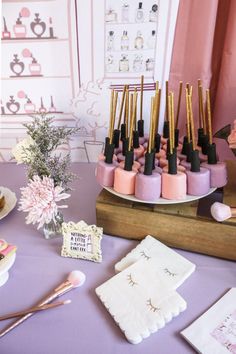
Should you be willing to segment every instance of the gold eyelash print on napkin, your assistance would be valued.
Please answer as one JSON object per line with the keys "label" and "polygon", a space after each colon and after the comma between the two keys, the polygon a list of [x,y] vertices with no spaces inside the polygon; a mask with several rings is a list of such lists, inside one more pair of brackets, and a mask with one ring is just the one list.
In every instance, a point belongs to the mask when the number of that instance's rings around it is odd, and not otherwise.
{"label": "gold eyelash print on napkin", "polygon": [[170,276],[175,277],[173,276],[177,276],[177,273],[172,273],[168,268],[164,268],[164,272]]}
{"label": "gold eyelash print on napkin", "polygon": [[155,307],[152,303],[151,298],[147,300],[147,306],[149,307],[150,311],[155,312],[160,311],[160,308],[159,307]]}
{"label": "gold eyelash print on napkin", "polygon": [[149,260],[151,257],[147,255],[144,251],[140,251],[141,256],[147,260]]}
{"label": "gold eyelash print on napkin", "polygon": [[138,283],[134,281],[131,274],[128,274],[127,277],[128,282],[131,286],[138,285]]}

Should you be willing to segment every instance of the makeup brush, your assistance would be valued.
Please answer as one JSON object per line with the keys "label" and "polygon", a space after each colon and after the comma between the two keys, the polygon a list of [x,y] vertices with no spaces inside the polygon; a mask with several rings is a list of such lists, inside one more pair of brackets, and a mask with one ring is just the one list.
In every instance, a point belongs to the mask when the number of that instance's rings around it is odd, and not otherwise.
{"label": "makeup brush", "polygon": [[53,303],[40,306],[35,306],[25,310],[13,313],[8,314],[3,316],[0,316],[0,321],[6,320],[12,318],[23,316],[27,314],[41,311],[55,308],[62,305],[70,304],[71,302],[71,300],[64,300],[66,301],[61,301]]}
{"label": "makeup brush", "polygon": [[201,138],[201,142],[202,152],[206,156],[208,151],[209,137],[207,133],[207,130],[206,119],[204,106],[203,93],[203,88],[200,84],[199,88],[200,100],[200,107],[202,119],[203,125],[203,134]]}
{"label": "makeup brush", "polygon": [[131,102],[130,121],[129,140],[128,149],[126,153],[124,170],[129,171],[133,170],[132,169],[134,159],[133,142],[133,130],[136,112],[137,112],[137,92],[134,92],[134,94],[131,94]]}
{"label": "makeup brush", "polygon": [[144,137],[144,128],[143,111],[143,91],[144,81],[144,77],[142,74],[141,78],[141,82],[140,95],[140,119],[138,121],[138,129],[139,135],[140,137]]}
{"label": "makeup brush", "polygon": [[122,123],[120,128],[121,130],[121,140],[125,139],[126,137],[126,123],[125,125],[126,121],[126,98],[128,87],[128,85],[125,85],[124,96],[124,104],[123,119],[123,123]]}
{"label": "makeup brush", "polygon": [[208,131],[209,141],[207,154],[208,156],[208,164],[216,164],[217,162],[216,150],[216,146],[214,142],[213,144],[212,129],[212,124],[211,109],[210,96],[210,92],[208,88],[206,91],[207,110],[208,126]]}
{"label": "makeup brush", "polygon": [[168,85],[168,81],[166,81],[166,105],[165,118],[163,130],[163,137],[166,139],[170,138],[169,137],[169,121],[168,104],[168,98],[169,92]]}
{"label": "makeup brush", "polygon": [[202,86],[201,81],[202,80],[198,79],[198,106],[199,120],[198,137],[197,145],[201,147],[202,145],[202,137],[204,134],[203,124],[202,109],[201,95],[200,88]]}
{"label": "makeup brush", "polygon": [[118,92],[115,92],[113,106],[113,113],[114,119],[113,130],[112,134],[113,132],[112,143],[113,143],[115,148],[117,148],[119,147],[120,131],[119,129],[114,129],[116,116],[116,112],[118,99]]}
{"label": "makeup brush", "polygon": [[[119,142],[121,130],[121,121],[123,112],[125,97],[126,85],[124,85],[122,95],[120,107],[119,114],[118,122],[117,127],[118,128],[114,130],[113,141],[114,139],[115,148],[118,148],[119,146]],[[123,129],[123,136],[125,132],[125,126]],[[122,137],[121,135],[121,139],[122,141]]]}
{"label": "makeup brush", "polygon": [[191,133],[190,128],[191,130],[190,121],[190,114],[189,99],[189,95],[190,89],[188,88],[186,88],[186,105],[187,129],[187,136],[186,153],[186,160],[187,162],[191,162],[191,153],[193,149],[191,138]]}
{"label": "makeup brush", "polygon": [[213,203],[210,210],[211,212],[212,217],[217,221],[220,222],[222,222],[232,217],[236,217],[236,209],[235,207],[231,207],[225,204],[217,202],[216,202],[214,203]]}
{"label": "makeup brush", "polygon": [[[75,270],[70,273],[65,281],[56,288],[47,296],[39,302],[36,306],[41,306],[47,304],[51,302],[55,299],[63,295],[72,289],[83,285],[86,279],[85,274],[78,270]],[[7,327],[1,331],[0,332],[0,338],[19,325],[27,319],[33,315],[33,313],[30,313],[20,318]]]}
{"label": "makeup brush", "polygon": [[114,110],[116,105],[114,102],[116,101],[117,104],[117,92],[116,92],[113,90],[112,89],[110,100],[110,114],[109,131],[109,135],[106,139],[105,154],[104,152],[105,158],[105,162],[109,164],[112,164],[113,160],[114,149],[115,147],[113,143],[113,139],[114,123],[115,117]]}
{"label": "makeup brush", "polygon": [[157,114],[155,122],[154,135],[154,148],[156,153],[159,153],[160,149],[161,139],[161,135],[159,133],[159,125],[160,107],[161,93],[161,89],[157,89],[159,90],[157,91],[155,97],[157,97]]}
{"label": "makeup brush", "polygon": [[183,82],[181,80],[179,83],[179,90],[178,101],[176,117],[175,128],[175,146],[177,149],[179,142],[179,130],[178,128],[179,116],[181,103],[182,91]]}

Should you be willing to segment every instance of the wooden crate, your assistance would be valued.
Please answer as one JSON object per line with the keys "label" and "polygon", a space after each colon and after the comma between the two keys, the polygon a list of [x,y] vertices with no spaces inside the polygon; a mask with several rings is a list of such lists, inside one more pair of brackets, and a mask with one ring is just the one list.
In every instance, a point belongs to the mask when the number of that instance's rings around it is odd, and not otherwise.
{"label": "wooden crate", "polygon": [[[189,202],[181,204],[169,205],[155,205],[132,202],[118,197],[103,189],[97,198],[96,207],[97,225],[104,228],[104,233],[117,236],[133,239],[142,239],[149,234],[157,238],[164,243],[170,246],[232,260],[236,260],[236,218],[232,218],[222,223],[218,223],[208,216],[198,216],[197,214],[199,201]],[[227,161],[228,173],[228,183],[223,192],[223,202],[231,206],[236,206],[236,161]],[[204,197],[201,202],[203,204],[207,202]]]}

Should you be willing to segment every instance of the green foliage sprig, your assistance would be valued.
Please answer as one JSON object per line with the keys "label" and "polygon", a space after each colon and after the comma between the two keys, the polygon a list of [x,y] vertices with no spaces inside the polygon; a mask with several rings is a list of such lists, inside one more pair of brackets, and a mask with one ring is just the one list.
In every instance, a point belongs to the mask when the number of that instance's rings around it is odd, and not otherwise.
{"label": "green foliage sprig", "polygon": [[53,125],[53,118],[44,113],[39,116],[31,116],[33,120],[31,123],[24,124],[28,135],[32,138],[33,142],[25,150],[25,159],[23,155],[23,161],[28,167],[28,178],[31,179],[34,175],[51,177],[54,181],[55,185],[61,185],[65,190],[69,190],[68,184],[77,176],[69,170],[71,161],[69,152],[65,157],[55,151],[60,146],[68,142],[71,136],[75,134],[78,130],[78,128],[69,128],[65,126],[58,127]]}

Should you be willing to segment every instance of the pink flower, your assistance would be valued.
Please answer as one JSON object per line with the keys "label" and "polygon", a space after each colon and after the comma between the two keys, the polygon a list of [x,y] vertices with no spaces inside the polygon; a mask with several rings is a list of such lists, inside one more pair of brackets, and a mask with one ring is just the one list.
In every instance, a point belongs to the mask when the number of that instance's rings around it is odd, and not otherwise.
{"label": "pink flower", "polygon": [[38,223],[38,229],[44,225],[42,224],[48,223],[55,219],[59,208],[66,208],[67,205],[58,206],[56,202],[70,197],[70,195],[66,193],[62,193],[64,189],[60,186],[54,186],[54,181],[49,177],[43,176],[42,180],[39,176],[34,176],[32,180],[30,180],[27,187],[21,188],[21,198],[19,202],[20,205],[19,210],[26,212],[28,212],[28,216],[26,218],[26,224],[34,223],[32,224]]}

